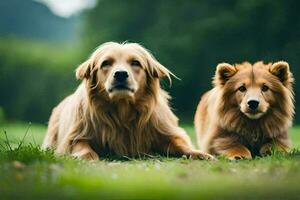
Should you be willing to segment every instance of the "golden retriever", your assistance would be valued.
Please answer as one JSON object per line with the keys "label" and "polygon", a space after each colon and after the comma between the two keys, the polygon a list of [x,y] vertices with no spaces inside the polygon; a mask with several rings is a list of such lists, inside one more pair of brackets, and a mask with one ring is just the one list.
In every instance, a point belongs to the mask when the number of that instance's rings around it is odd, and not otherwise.
{"label": "golden retriever", "polygon": [[57,153],[62,154],[69,153],[76,157],[89,160],[96,160],[100,157],[113,156],[125,156],[134,157],[155,154],[175,156],[187,155],[193,158],[204,159],[211,159],[210,155],[193,148],[190,138],[183,129],[178,126],[178,120],[168,105],[169,95],[161,88],[159,79],[163,77],[171,78],[172,73],[158,62],[147,50],[137,43],[121,43],[109,42],[103,44],[92,54],[90,58],[78,67],[75,76],[83,81],[74,93],[66,98],[54,109],[50,118],[47,133],[44,140],[43,148],[54,148]]}
{"label": "golden retriever", "polygon": [[217,155],[223,155],[232,160],[245,158],[250,159],[254,156],[263,156],[271,153],[273,147],[281,151],[287,151],[290,144],[288,133],[288,129],[292,122],[294,111],[294,95],[292,87],[293,81],[293,77],[290,71],[288,63],[281,61],[280,62],[265,64],[262,62],[258,62],[253,65],[247,62],[240,64],[233,65],[225,63],[218,64],[214,80],[214,88],[202,96],[195,115],[195,126],[198,138],[198,144],[203,151],[209,153]]}

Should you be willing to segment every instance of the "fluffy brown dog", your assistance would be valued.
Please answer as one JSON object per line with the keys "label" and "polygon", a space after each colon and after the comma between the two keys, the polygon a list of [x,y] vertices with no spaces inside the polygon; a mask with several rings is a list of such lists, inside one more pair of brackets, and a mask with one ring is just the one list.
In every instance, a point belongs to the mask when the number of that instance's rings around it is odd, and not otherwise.
{"label": "fluffy brown dog", "polygon": [[294,113],[294,100],[292,87],[293,79],[288,63],[282,61],[280,62],[265,64],[262,62],[258,62],[253,65],[247,62],[241,64],[233,65],[222,63],[218,65],[214,79],[214,88],[203,95],[197,109],[194,122],[198,138],[198,144],[203,151],[213,154],[220,155],[224,155],[230,159],[252,158],[252,156],[269,154],[274,145],[278,150],[287,151],[289,146],[288,128],[292,124],[292,120]]}
{"label": "fluffy brown dog", "polygon": [[47,134],[44,140],[43,148],[55,148],[58,154],[70,153],[76,157],[92,160],[99,159],[99,156],[115,155],[118,156],[138,156],[152,154],[179,156],[185,155],[201,159],[209,159],[211,156],[194,149],[188,136],[183,129],[178,126],[178,120],[171,110],[168,104],[169,95],[160,87],[159,78],[164,77],[170,78],[171,72],[163,66],[146,50],[141,45],[134,43],[118,43],[110,42],[102,45],[92,54],[90,58],[77,68],[76,73],[77,78],[84,80],[75,93],[67,97],[54,109],[50,119]]}

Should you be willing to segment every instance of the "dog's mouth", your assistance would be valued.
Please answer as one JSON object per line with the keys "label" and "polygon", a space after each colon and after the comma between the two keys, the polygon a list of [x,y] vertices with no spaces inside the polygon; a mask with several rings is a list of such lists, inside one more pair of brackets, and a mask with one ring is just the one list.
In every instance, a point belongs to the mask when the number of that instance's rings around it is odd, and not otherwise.
{"label": "dog's mouth", "polygon": [[126,91],[134,93],[135,90],[131,88],[126,84],[116,84],[112,86],[108,89],[108,91],[109,93],[117,91]]}
{"label": "dog's mouth", "polygon": [[258,119],[262,117],[265,113],[260,111],[248,111],[243,113],[250,119]]}

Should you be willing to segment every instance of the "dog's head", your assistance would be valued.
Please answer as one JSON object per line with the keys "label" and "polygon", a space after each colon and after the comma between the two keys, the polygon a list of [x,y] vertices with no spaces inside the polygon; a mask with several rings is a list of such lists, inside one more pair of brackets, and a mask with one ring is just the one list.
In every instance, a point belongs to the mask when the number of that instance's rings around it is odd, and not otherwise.
{"label": "dog's head", "polygon": [[259,119],[270,111],[280,113],[287,113],[289,108],[294,106],[285,106],[292,104],[292,87],[293,79],[288,63],[282,61],[271,64],[263,64],[263,62],[258,62],[253,65],[246,63],[235,65],[234,66],[226,63],[219,64],[217,67],[214,84],[222,88],[226,100],[225,105],[229,110],[241,112],[250,119],[253,120]]}
{"label": "dog's head", "polygon": [[113,42],[103,43],[100,47],[99,46],[89,59],[79,66],[76,71],[76,75],[78,79],[85,79],[89,81],[91,87],[92,87],[100,92],[105,92],[111,100],[129,99],[133,100],[144,94],[151,81],[158,81],[159,78],[163,77],[167,77],[170,79],[171,72],[162,65],[142,46],[136,43],[123,43],[121,44]]}

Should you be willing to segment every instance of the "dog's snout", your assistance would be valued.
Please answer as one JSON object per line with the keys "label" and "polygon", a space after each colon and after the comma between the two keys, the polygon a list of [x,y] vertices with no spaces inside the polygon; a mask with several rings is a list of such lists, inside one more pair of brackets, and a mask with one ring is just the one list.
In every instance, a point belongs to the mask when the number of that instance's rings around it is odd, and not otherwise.
{"label": "dog's snout", "polygon": [[121,70],[123,71],[117,71],[114,73],[114,77],[117,81],[121,82],[125,81],[128,77],[128,72],[126,71]]}
{"label": "dog's snout", "polygon": [[247,103],[249,108],[252,110],[256,110],[258,108],[259,102],[258,100],[249,100]]}

